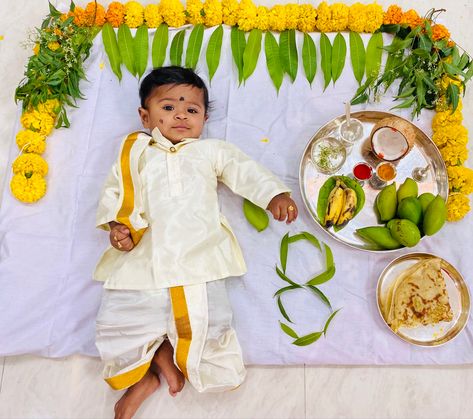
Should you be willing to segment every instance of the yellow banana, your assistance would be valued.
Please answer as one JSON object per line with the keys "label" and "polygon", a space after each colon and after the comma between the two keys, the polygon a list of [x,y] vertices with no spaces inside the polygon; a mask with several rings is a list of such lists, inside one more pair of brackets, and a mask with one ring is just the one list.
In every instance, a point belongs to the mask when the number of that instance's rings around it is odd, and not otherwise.
{"label": "yellow banana", "polygon": [[347,224],[354,216],[356,211],[357,201],[357,197],[356,192],[352,189],[343,185],[342,186],[344,194],[344,203],[343,208],[335,224],[338,226],[343,226]]}
{"label": "yellow banana", "polygon": [[332,190],[329,195],[327,209],[324,221],[325,227],[329,227],[334,225],[337,221],[339,217],[344,206],[344,191],[339,182],[338,179],[335,186]]}

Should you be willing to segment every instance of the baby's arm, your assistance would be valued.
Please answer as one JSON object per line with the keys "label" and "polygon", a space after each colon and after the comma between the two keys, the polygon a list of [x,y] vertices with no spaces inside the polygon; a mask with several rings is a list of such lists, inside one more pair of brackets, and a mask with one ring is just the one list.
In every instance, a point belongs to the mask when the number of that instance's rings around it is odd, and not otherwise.
{"label": "baby's arm", "polygon": [[275,220],[282,221],[287,219],[286,223],[289,224],[297,218],[298,214],[298,209],[296,204],[293,199],[289,195],[289,193],[282,193],[273,197],[269,203],[267,208],[272,214]]}
{"label": "baby's arm", "polygon": [[109,222],[110,230],[110,242],[113,247],[121,251],[129,251],[134,248],[134,244],[131,235],[130,231],[126,225],[113,221]]}

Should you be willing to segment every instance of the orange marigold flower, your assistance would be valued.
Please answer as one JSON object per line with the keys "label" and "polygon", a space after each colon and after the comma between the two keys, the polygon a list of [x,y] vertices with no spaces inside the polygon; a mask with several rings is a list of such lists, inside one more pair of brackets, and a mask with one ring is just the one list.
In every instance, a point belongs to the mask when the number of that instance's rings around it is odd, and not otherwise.
{"label": "orange marigold flower", "polygon": [[109,4],[106,15],[106,20],[114,27],[118,27],[123,23],[125,11],[125,6],[121,3],[115,1]]}
{"label": "orange marigold flower", "polygon": [[104,7],[100,4],[96,3],[92,1],[88,3],[85,9],[85,14],[84,21],[87,26],[102,26],[105,22],[105,11]]}
{"label": "orange marigold flower", "polygon": [[423,19],[419,16],[415,10],[411,9],[404,13],[403,12],[401,19],[399,23],[408,26],[412,28],[419,26],[423,24]]}
{"label": "orange marigold flower", "polygon": [[449,40],[451,41],[448,41],[447,46],[449,47],[453,47],[457,44],[452,40]]}
{"label": "orange marigold flower", "polygon": [[447,39],[447,41],[450,37],[450,34],[448,30],[444,25],[440,24],[436,24],[432,26],[432,38],[434,41],[443,39]]}
{"label": "orange marigold flower", "polygon": [[384,16],[383,23],[384,24],[398,24],[401,22],[402,14],[403,16],[402,8],[396,5],[392,5],[390,6],[389,6]]}
{"label": "orange marigold flower", "polygon": [[82,7],[76,6],[73,11],[69,12],[69,16],[73,16],[74,18],[73,22],[78,26],[86,26],[86,16],[85,11]]}

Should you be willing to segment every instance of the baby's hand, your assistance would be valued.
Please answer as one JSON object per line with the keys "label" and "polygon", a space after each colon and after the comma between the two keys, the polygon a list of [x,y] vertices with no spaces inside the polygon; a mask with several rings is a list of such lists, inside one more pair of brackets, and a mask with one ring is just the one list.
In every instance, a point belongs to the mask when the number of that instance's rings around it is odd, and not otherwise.
{"label": "baby's hand", "polygon": [[121,251],[129,251],[133,249],[134,245],[131,235],[130,231],[126,225],[118,223],[112,221],[110,224],[111,229],[110,232],[110,241],[112,246],[117,249]]}
{"label": "baby's hand", "polygon": [[267,209],[271,212],[275,220],[282,221],[287,219],[286,224],[290,223],[296,219],[298,215],[298,211],[297,206],[292,198],[287,193],[283,193],[273,197],[269,204]]}

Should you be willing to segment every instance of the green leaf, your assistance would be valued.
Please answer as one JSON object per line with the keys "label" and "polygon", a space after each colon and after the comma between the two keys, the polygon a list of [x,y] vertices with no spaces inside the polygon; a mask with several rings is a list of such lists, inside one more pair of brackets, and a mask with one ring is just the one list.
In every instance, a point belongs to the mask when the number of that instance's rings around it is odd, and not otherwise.
{"label": "green leaf", "polygon": [[444,62],[443,63],[444,68],[448,75],[452,77],[456,77],[458,75],[463,74],[461,70],[457,67],[451,64]]}
{"label": "green leaf", "polygon": [[469,57],[467,53],[463,53],[460,60],[458,64],[458,68],[463,71],[468,64],[469,64]]}
{"label": "green leaf", "polygon": [[135,76],[136,72],[134,63],[135,59],[134,55],[133,40],[130,29],[126,24],[121,24],[118,30],[118,45],[123,62],[130,73]]}
{"label": "green leaf", "polygon": [[283,69],[290,77],[292,82],[294,82],[297,75],[298,65],[298,56],[295,35],[295,30],[292,29],[281,32],[279,40],[280,57]]}
{"label": "green leaf", "polygon": [[410,108],[413,104],[415,100],[415,97],[413,97],[404,101],[400,104],[390,109],[399,109]]}
{"label": "green leaf", "polygon": [[326,268],[330,268],[335,266],[334,263],[333,254],[330,247],[326,244],[324,242],[324,247],[326,259]]}
{"label": "green leaf", "polygon": [[177,66],[181,66],[182,57],[183,51],[183,47],[185,35],[185,28],[177,33],[174,37],[171,42],[170,51],[170,58],[171,64]]}
{"label": "green leaf", "polygon": [[285,324],[280,321],[279,322],[280,326],[284,333],[295,339],[299,338],[298,337],[297,333],[291,328]]}
{"label": "green leaf", "polygon": [[369,79],[376,79],[379,73],[381,64],[383,48],[383,42],[382,33],[378,32],[373,34],[370,39],[367,46],[366,53],[366,77]]}
{"label": "green leaf", "polygon": [[121,58],[115,33],[114,29],[110,23],[106,22],[102,28],[102,37],[105,51],[106,51],[110,64],[112,70],[121,82],[122,75],[121,68]]}
{"label": "green leaf", "polygon": [[331,309],[331,304],[329,300],[321,290],[315,286],[311,285],[308,285],[307,288],[309,289],[316,295]]}
{"label": "green leaf", "polygon": [[347,47],[346,42],[344,37],[341,33],[337,33],[337,35],[335,36],[332,48],[332,71],[331,69],[333,83],[335,84],[336,81],[340,76],[343,70],[345,64]]}
{"label": "green leaf", "polygon": [[152,62],[154,69],[162,66],[165,60],[169,34],[168,31],[168,24],[162,23],[157,29],[154,36],[152,46]]}
{"label": "green leaf", "polygon": [[269,30],[265,34],[265,52],[267,68],[272,81],[278,93],[283,80],[284,72],[280,59],[279,46],[273,34]]}
{"label": "green leaf", "polygon": [[285,273],[287,264],[288,247],[289,241],[289,233],[286,233],[283,237],[281,241],[280,248],[280,260],[283,272]]}
{"label": "green leaf", "polygon": [[451,105],[452,105],[452,114],[457,109],[459,101],[459,90],[458,86],[452,83],[450,83],[447,88],[447,103]]}
{"label": "green leaf", "polygon": [[365,66],[366,54],[364,46],[363,41],[359,33],[350,31],[349,35],[350,49],[350,54],[352,67],[355,78],[360,86],[364,75],[365,70]]}
{"label": "green leaf", "polygon": [[330,324],[332,320],[335,316],[341,309],[338,309],[332,313],[329,317],[326,322],[323,330],[323,334],[326,335],[326,333]]}
{"label": "green leaf", "polygon": [[243,82],[243,56],[246,45],[245,33],[239,29],[234,25],[231,30],[231,46],[233,58],[236,65],[237,66],[239,83]]}
{"label": "green leaf", "polygon": [[409,87],[411,88],[404,89],[402,93],[396,96],[394,96],[394,98],[399,99],[406,98],[413,95],[416,89],[416,87]]}
{"label": "green leaf", "polygon": [[399,31],[401,27],[399,24],[383,24],[380,28],[381,32],[389,33],[393,34],[397,34]]}
{"label": "green leaf", "polygon": [[276,271],[279,277],[290,284],[294,287],[300,288],[303,287],[293,281],[285,275],[286,274],[282,272],[276,264]]}
{"label": "green leaf", "polygon": [[325,33],[321,33],[320,40],[321,63],[321,67],[324,75],[324,91],[329,84],[331,80],[332,74],[331,75],[332,67],[332,46],[329,39]]}
{"label": "green leaf", "polygon": [[320,243],[316,237],[310,233],[306,232],[304,232],[302,233],[305,239],[307,240],[317,248],[317,249],[321,250]]}
{"label": "green leaf", "polygon": [[321,336],[322,336],[323,332],[316,332],[301,337],[292,342],[294,345],[301,346],[306,346],[311,344],[318,340]]}
{"label": "green leaf", "polygon": [[243,80],[246,81],[251,75],[255,70],[261,49],[262,33],[261,29],[252,29],[249,34],[247,42],[243,55]]}
{"label": "green leaf", "polygon": [[286,312],[284,307],[282,303],[281,297],[279,296],[278,295],[277,301],[278,307],[282,315],[285,319],[291,323],[293,323],[293,322],[289,317]]}
{"label": "green leaf", "polygon": [[200,56],[201,49],[203,40],[204,28],[204,24],[199,24],[195,26],[191,32],[187,46],[186,53],[185,66],[188,68],[195,69]]}
{"label": "green leaf", "polygon": [[332,176],[327,179],[324,183],[319,190],[317,201],[317,216],[320,224],[325,226],[325,217],[327,210],[328,200],[330,193],[336,184],[336,177]]}
{"label": "green leaf", "polygon": [[206,59],[209,72],[209,80],[211,81],[219,65],[220,58],[221,54],[222,41],[223,35],[223,28],[220,24],[213,32],[210,37],[208,42],[206,54]]}
{"label": "green leaf", "polygon": [[281,288],[277,291],[276,292],[273,297],[275,297],[284,293],[285,292],[296,289],[301,288],[302,288],[301,286],[297,285],[292,285]]}
{"label": "green leaf", "polygon": [[306,282],[306,285],[319,285],[328,281],[334,276],[335,272],[335,268],[336,267],[332,266],[328,268],[324,272],[318,275]]}
{"label": "green leaf", "polygon": [[451,64],[456,67],[458,67],[461,59],[459,53],[457,46],[454,46],[452,50],[452,60]]}
{"label": "green leaf", "polygon": [[317,66],[316,46],[311,36],[304,32],[304,38],[302,50],[302,57],[303,65],[306,77],[310,85],[311,85],[313,81],[316,74]]}
{"label": "green leaf", "polygon": [[141,78],[145,71],[147,67],[149,51],[148,30],[147,26],[143,25],[136,30],[134,41],[134,48],[135,68],[139,79]]}
{"label": "green leaf", "polygon": [[269,218],[267,212],[263,209],[245,198],[243,201],[243,210],[245,217],[250,224],[259,232],[260,232],[266,229],[269,223]]}
{"label": "green leaf", "polygon": [[429,53],[428,55],[429,55],[433,45],[431,39],[425,34],[421,34],[419,37],[419,48]]}

